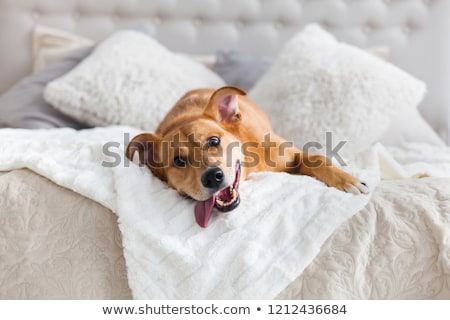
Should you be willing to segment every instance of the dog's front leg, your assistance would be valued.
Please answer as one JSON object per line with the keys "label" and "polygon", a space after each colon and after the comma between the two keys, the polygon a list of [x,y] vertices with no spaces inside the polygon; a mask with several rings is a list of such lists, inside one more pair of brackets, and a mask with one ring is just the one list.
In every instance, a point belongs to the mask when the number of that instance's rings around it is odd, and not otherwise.
{"label": "dog's front leg", "polygon": [[[264,141],[260,146],[258,154],[263,161],[257,161],[257,165],[246,168],[247,173],[254,171],[267,171],[286,172],[292,174],[298,174],[311,176],[323,182],[327,185],[343,191],[357,194],[364,193],[368,193],[369,190],[366,184],[362,182],[357,178],[333,165],[331,160],[324,156],[320,155],[314,155],[303,152],[292,144],[274,134],[264,136]],[[250,156],[256,154],[249,152]]]}
{"label": "dog's front leg", "polygon": [[[271,151],[277,151],[276,152],[276,167],[278,171],[284,171],[293,174],[307,175],[315,178],[323,182],[327,185],[346,192],[350,192],[355,194],[368,193],[369,190],[366,184],[362,182],[357,178],[333,165],[331,160],[324,156],[320,155],[315,155],[304,152],[293,146],[288,144],[282,140],[276,142],[277,147]],[[275,158],[275,154],[272,152],[271,156]],[[284,148],[286,145],[289,147]]]}
{"label": "dog's front leg", "polygon": [[338,168],[332,164],[331,160],[324,156],[320,155],[313,155],[296,150],[294,157],[294,161],[297,165],[296,167],[297,173],[314,177],[331,187],[334,187],[340,190],[357,194],[364,193],[368,193],[368,188],[366,184],[350,174]]}

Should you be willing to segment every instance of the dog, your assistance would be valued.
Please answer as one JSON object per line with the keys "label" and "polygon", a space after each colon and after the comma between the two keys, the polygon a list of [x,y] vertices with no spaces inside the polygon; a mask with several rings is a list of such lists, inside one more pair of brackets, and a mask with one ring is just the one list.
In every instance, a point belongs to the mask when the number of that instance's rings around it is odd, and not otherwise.
{"label": "dog", "polygon": [[159,125],[155,133],[143,133],[133,138],[127,146],[126,155],[131,161],[138,152],[140,163],[149,167],[152,173],[181,194],[197,201],[195,208],[195,218],[198,225],[204,228],[208,225],[214,207],[223,212],[232,210],[238,206],[241,201],[238,190],[240,181],[247,179],[251,172],[269,171],[311,176],[323,182],[328,186],[347,192],[358,194],[369,192],[367,185],[348,173],[332,165],[328,158],[303,152],[276,134],[272,129],[269,119],[256,103],[247,98],[245,92],[238,87],[226,86],[216,90],[212,89],[199,89],[190,91],[183,96],[168,113]]}

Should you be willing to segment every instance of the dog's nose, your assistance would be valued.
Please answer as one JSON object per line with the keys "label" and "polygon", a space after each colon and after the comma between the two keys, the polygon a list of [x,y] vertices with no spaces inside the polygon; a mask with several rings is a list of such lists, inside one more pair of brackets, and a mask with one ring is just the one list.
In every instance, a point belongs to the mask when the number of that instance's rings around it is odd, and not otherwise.
{"label": "dog's nose", "polygon": [[214,168],[210,168],[208,169],[202,174],[201,181],[204,187],[212,189],[218,189],[221,184],[224,180],[224,175],[223,171],[219,168],[215,167]]}

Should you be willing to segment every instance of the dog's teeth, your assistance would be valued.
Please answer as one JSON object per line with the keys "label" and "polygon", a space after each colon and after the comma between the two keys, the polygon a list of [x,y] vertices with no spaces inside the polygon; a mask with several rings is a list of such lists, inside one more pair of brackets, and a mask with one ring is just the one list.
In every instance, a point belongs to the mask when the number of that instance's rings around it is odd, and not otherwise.
{"label": "dog's teeth", "polygon": [[228,206],[235,202],[237,198],[237,193],[235,189],[231,187],[229,189],[231,197],[230,201],[226,202],[221,199],[217,197],[216,200],[216,202],[219,206],[224,207]]}

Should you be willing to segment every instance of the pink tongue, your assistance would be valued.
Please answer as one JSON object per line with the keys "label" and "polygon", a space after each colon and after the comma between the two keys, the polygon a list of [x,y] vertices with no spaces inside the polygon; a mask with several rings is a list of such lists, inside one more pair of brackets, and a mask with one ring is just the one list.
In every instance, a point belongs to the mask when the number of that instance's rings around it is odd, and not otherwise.
{"label": "pink tongue", "polygon": [[212,197],[204,201],[198,201],[195,207],[195,217],[197,222],[200,227],[206,228],[210,219],[215,202],[215,196],[213,195]]}

